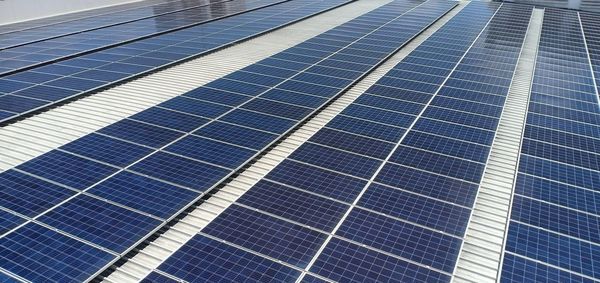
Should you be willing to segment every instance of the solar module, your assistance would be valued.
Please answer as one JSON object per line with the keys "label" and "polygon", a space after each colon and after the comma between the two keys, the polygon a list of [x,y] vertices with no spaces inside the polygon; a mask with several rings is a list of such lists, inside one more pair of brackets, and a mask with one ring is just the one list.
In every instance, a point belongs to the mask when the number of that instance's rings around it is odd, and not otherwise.
{"label": "solar module", "polygon": [[[165,67],[185,60],[206,54],[235,43],[251,38],[280,27],[350,2],[349,0],[324,1],[320,0],[299,0],[259,9],[235,16],[124,44],[86,55],[60,61],[0,78],[0,122],[6,122],[23,115],[79,96]],[[207,18],[214,20],[214,15]],[[2,66],[10,66],[4,62]],[[266,4],[267,0],[260,2]],[[110,32],[109,37],[114,37]],[[84,32],[81,36],[87,36]]]}
{"label": "solar module", "polygon": [[[153,124],[144,118],[153,118],[142,112],[8,171],[0,175],[17,173],[73,191],[74,195],[54,198],[59,203],[34,215],[30,213],[27,223],[5,233],[0,240],[0,249],[14,249],[13,240],[19,244],[29,241],[16,232],[20,229],[53,229],[65,237],[56,237],[54,245],[70,246],[70,240],[74,239],[87,246],[80,245],[67,250],[76,254],[81,251],[98,254],[98,260],[89,262],[85,269],[79,269],[78,261],[64,261],[69,274],[49,266],[29,270],[34,251],[22,252],[20,257],[10,259],[10,263],[1,266],[5,272],[24,279],[35,280],[43,276],[64,280],[92,277],[129,250],[206,192],[233,173],[270,144],[363,76],[366,71],[374,68],[404,44],[457,4],[450,2],[398,1],[356,19],[248,67],[249,71],[257,67],[275,70],[283,66],[279,76],[271,77],[250,72],[244,69],[148,110],[162,109],[161,116],[167,116],[171,113],[203,118],[195,128],[186,132]],[[263,94],[283,90],[293,94],[305,88],[309,92],[300,94],[309,99],[317,99],[323,103],[310,108],[263,98]],[[358,69],[350,79],[342,80],[321,74],[315,70],[328,69],[325,65],[356,65]],[[138,196],[141,186],[150,186],[158,190],[170,190],[179,194],[164,198]],[[377,52],[368,57],[361,57],[365,46],[374,45],[386,41],[387,52]],[[222,101],[218,103],[200,100],[203,91],[221,93]],[[305,6],[291,14],[329,7],[329,4]],[[303,56],[305,51],[323,45],[329,51]],[[127,196],[136,195],[144,201],[134,201]],[[249,135],[241,137],[239,129],[244,129]],[[229,95],[246,99],[230,100]],[[355,59],[364,59],[359,63],[350,63]],[[286,113],[278,112],[280,107],[287,109]],[[292,67],[285,72],[287,61]],[[294,58],[295,64],[285,59]],[[16,211],[11,211],[15,216],[21,215]],[[94,216],[94,210],[103,215]],[[44,274],[35,273],[43,268]],[[260,81],[267,85],[256,84]]]}
{"label": "solar module", "polygon": [[[342,282],[386,281],[449,281],[454,268],[489,149],[527,29],[532,7],[475,2],[468,5],[324,127],[243,195],[189,242],[212,237],[239,249],[252,251],[264,257],[284,262],[303,272],[299,281],[308,273],[313,281],[319,278]],[[465,142],[418,124],[430,121],[455,125],[456,129],[471,128],[490,136],[482,142]],[[336,128],[336,120],[340,118],[374,124],[385,124],[399,134],[391,141],[357,131],[358,127]],[[177,271],[178,262],[191,256],[186,244],[157,269],[178,278],[183,275]],[[487,69],[492,74],[491,64],[504,64],[505,80],[489,82],[490,74],[467,80],[464,73]],[[499,96],[499,105],[483,104],[466,96],[456,97],[449,90],[469,91],[473,95]],[[344,184],[355,184],[347,188],[330,181],[344,177]],[[187,263],[188,269],[201,268]],[[496,110],[482,113],[481,108]],[[427,66],[438,71],[428,72]],[[459,28],[462,36],[455,34]]]}
{"label": "solar module", "polygon": [[548,8],[545,10],[524,135],[522,142],[518,176],[515,184],[510,221],[508,228],[501,280],[505,282],[519,282],[533,278],[539,281],[596,281],[600,279],[600,273],[598,269],[600,249],[600,218],[596,208],[600,178],[596,142],[599,137],[597,130],[599,123],[598,90],[594,79],[597,68],[596,53],[597,49],[594,17],[584,13]]}

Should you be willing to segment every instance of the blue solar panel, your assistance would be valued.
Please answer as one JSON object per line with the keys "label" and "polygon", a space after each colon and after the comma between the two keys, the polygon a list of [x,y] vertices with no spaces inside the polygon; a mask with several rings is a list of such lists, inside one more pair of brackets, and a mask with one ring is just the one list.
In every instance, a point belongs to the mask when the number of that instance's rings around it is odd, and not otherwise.
{"label": "blue solar panel", "polygon": [[234,169],[256,154],[255,151],[203,138],[195,136],[188,136],[165,148],[166,151],[210,163]]}
{"label": "blue solar panel", "polygon": [[281,134],[298,122],[290,119],[258,113],[240,109],[236,109],[236,110],[229,113],[222,117],[221,120],[227,122],[247,127],[253,128],[272,133]]}
{"label": "blue solar panel", "polygon": [[79,139],[60,148],[63,150],[117,166],[124,166],[132,163],[147,155],[153,151],[152,149],[123,141],[97,134],[90,134]]}
{"label": "blue solar panel", "polygon": [[[48,35],[37,40],[23,40],[19,43],[15,42],[17,38],[9,35],[12,39],[13,43],[3,44],[0,40],[0,52],[3,56],[3,61],[12,62],[16,65],[14,69],[2,70],[2,73],[17,71],[22,68],[35,66],[66,57],[122,44],[158,34],[196,25],[234,14],[279,3],[275,1],[259,1],[257,2],[232,2],[226,7],[220,6],[200,5],[193,8],[164,15],[159,14],[149,18],[136,20],[119,24],[114,24],[102,27],[76,32],[73,27],[62,34]],[[160,60],[156,58],[134,58],[136,64],[144,65],[149,60]],[[52,51],[57,49],[66,52],[52,55]],[[157,26],[155,22],[163,23]],[[35,53],[28,53],[35,49]]]}
{"label": "blue solar panel", "polygon": [[437,231],[442,231],[459,236],[463,236],[470,214],[470,210],[466,208],[446,203],[433,199],[427,198],[422,196],[376,184],[372,184],[366,191],[358,203],[359,206],[402,219],[421,225],[429,227]]}
{"label": "blue solar panel", "polygon": [[271,171],[265,178],[299,188],[303,190],[319,194],[325,196],[348,202],[352,201],[359,193],[366,184],[366,180],[359,179],[354,177],[322,169],[301,163],[289,160],[285,160],[278,166]]}
{"label": "blue solar panel", "polygon": [[292,281],[299,275],[299,271],[275,262],[236,248],[201,235],[196,235],[172,256],[157,268],[160,270],[189,282],[287,282]]}
{"label": "blue solar panel", "polygon": [[407,222],[403,222],[381,215],[358,208],[353,209],[336,234],[340,236],[399,256],[414,261],[448,272],[452,272],[455,264],[454,259],[457,257],[461,247],[461,239],[453,237],[422,228]]}
{"label": "blue solar panel", "polygon": [[600,192],[589,190],[583,190],[577,187],[549,180],[527,175],[519,174],[517,178],[515,189],[515,193],[521,195],[535,199],[573,208],[581,211],[585,211],[596,215],[600,215],[600,206],[597,205],[600,200]]}
{"label": "blue solar panel", "polygon": [[0,176],[0,205],[5,208],[26,216],[34,216],[43,211],[57,204],[75,194],[75,191],[65,188],[13,170],[9,170]]}
{"label": "blue solar panel", "polygon": [[600,241],[600,221],[599,216],[591,215],[531,199],[519,196],[515,196],[513,200],[511,218],[516,221],[574,237],[596,243]]}
{"label": "blue solar panel", "polygon": [[482,176],[485,164],[465,160],[429,152],[404,146],[399,146],[394,152],[389,161],[395,163],[444,175],[472,182],[478,182]]}
{"label": "blue solar panel", "polygon": [[158,106],[170,109],[208,118],[215,118],[230,110],[232,108],[225,106],[221,105],[203,101],[192,99],[181,96],[169,100],[158,105]]}
{"label": "blue solar panel", "polygon": [[204,118],[162,108],[157,107],[153,107],[130,117],[131,119],[152,124],[177,130],[189,132],[209,122],[209,119]]}
{"label": "blue solar panel", "polygon": [[490,148],[482,145],[465,142],[463,141],[421,132],[413,131],[407,134],[402,143],[411,147],[423,149],[429,151],[471,160],[478,162],[484,162],[487,158]]}
{"label": "blue solar panel", "polygon": [[305,143],[300,148],[290,155],[290,159],[311,164],[320,167],[351,175],[368,179],[375,171],[381,162],[381,160],[366,157],[331,148],[309,143]]}
{"label": "blue solar panel", "polygon": [[346,115],[357,118],[365,119],[370,121],[377,122],[404,128],[408,127],[412,122],[414,118],[412,115],[410,115],[398,112],[394,112],[362,105],[357,104],[353,104],[345,108],[341,113],[342,115]]}
{"label": "blue solar panel", "polygon": [[30,223],[0,239],[0,256],[3,268],[23,278],[28,278],[33,281],[83,281],[117,258],[114,255],[93,247],[54,231],[33,223]]}
{"label": "blue solar panel", "polygon": [[211,222],[202,232],[246,248],[289,263],[302,268],[306,266],[310,260],[316,253],[319,247],[328,235],[273,217],[267,216],[259,212],[235,205],[229,208],[216,219]]}
{"label": "blue solar panel", "polygon": [[138,210],[165,219],[169,218],[189,203],[199,196],[198,192],[185,189],[163,182],[143,176],[127,172],[122,172],[92,188],[86,192],[94,195]]}
{"label": "blue solar panel", "polygon": [[237,106],[248,100],[252,98],[251,96],[244,95],[226,91],[222,90],[214,89],[206,87],[200,87],[184,94],[184,96],[203,100],[227,105],[232,106]]}
{"label": "blue solar panel", "polygon": [[76,189],[84,189],[90,186],[117,171],[117,169],[109,166],[60,151],[55,150],[22,164],[18,166],[17,169],[69,186]]}
{"label": "blue solar panel", "polygon": [[331,129],[324,129],[314,134],[309,141],[323,145],[334,147],[348,151],[381,159],[384,159],[386,156],[385,152],[389,152],[392,148],[393,144],[347,133],[341,132]]}
{"label": "blue solar panel", "polygon": [[199,191],[203,191],[210,188],[218,181],[225,177],[229,172],[229,170],[209,164],[167,153],[159,152],[148,157],[131,167],[131,170],[137,172],[189,188]]}
{"label": "blue solar panel", "polygon": [[264,147],[274,140],[277,136],[274,134],[249,128],[242,127],[237,125],[220,122],[217,121],[209,124],[194,132],[194,134],[217,140],[224,141],[242,146],[256,149],[260,149]]}
{"label": "blue solar panel", "polygon": [[600,247],[596,245],[536,228],[513,222],[510,223],[505,251],[518,254],[523,256],[582,274],[597,278],[600,274],[600,271],[593,267],[600,265]]}
{"label": "blue solar panel", "polygon": [[[411,168],[393,164],[386,164],[381,170],[375,181],[380,183],[443,200],[448,201],[467,206],[471,206],[473,204],[478,186],[475,184],[442,176]],[[440,190],[437,188],[444,188],[444,190]]]}
{"label": "blue solar panel", "polygon": [[504,257],[504,264],[501,277],[502,282],[524,282],[528,281],[543,282],[580,282],[591,283],[596,281],[570,273],[560,269],[552,267],[530,260],[510,254],[506,254]]}
{"label": "blue solar panel", "polygon": [[[6,233],[24,223],[28,220],[12,213],[2,210],[0,210],[0,233],[2,234]],[[0,279],[2,275],[2,273],[1,272],[0,275]]]}
{"label": "blue solar panel", "polygon": [[158,148],[163,146],[175,140],[183,135],[181,132],[176,131],[128,119],[124,119],[100,130],[99,133],[147,146]]}
{"label": "blue solar panel", "polygon": [[367,281],[394,282],[449,282],[450,277],[427,268],[412,264],[366,248],[333,237],[311,269],[313,272],[339,282],[363,282]]}

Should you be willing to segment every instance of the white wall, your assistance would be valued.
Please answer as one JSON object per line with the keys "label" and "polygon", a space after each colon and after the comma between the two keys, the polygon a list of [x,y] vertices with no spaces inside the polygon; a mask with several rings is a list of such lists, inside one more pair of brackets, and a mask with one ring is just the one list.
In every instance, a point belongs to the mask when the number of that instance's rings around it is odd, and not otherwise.
{"label": "white wall", "polygon": [[0,0],[0,25],[52,16],[97,8],[107,6],[132,2],[136,2],[141,0]]}

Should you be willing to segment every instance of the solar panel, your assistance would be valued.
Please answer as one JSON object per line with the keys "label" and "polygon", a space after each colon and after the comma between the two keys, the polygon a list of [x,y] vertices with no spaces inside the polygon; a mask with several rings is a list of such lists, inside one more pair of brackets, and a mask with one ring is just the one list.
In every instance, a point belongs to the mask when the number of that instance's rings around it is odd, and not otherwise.
{"label": "solar panel", "polygon": [[[42,42],[38,43],[56,51],[51,54],[52,58],[41,58],[42,61],[50,60],[46,65],[0,78],[0,124],[30,112],[71,99],[94,90],[98,90],[116,83],[148,73],[194,57],[200,56],[230,45],[264,33],[299,20],[348,3],[349,0],[326,1],[318,0],[291,1],[206,23],[127,43],[120,42],[118,46],[113,46],[101,40],[95,40],[97,46],[102,46],[102,50],[85,55],[53,62],[64,56],[64,50],[69,54],[90,49],[90,44],[73,43],[61,37],[71,49],[64,49],[51,44]],[[0,72],[11,72],[17,68],[22,68],[21,63],[14,64],[9,61],[14,59],[5,59],[0,65]],[[272,0],[263,0],[246,6],[257,8],[262,6],[253,6]],[[113,33],[107,32],[104,36],[117,39]],[[232,88],[236,86],[234,81],[224,83]],[[73,35],[79,37],[90,37],[85,33]],[[237,83],[240,88],[247,88],[248,84]],[[241,11],[247,9],[240,6]],[[209,20],[217,19],[212,16]]]}
{"label": "solar panel", "polygon": [[[320,277],[335,281],[449,281],[462,243],[462,237],[468,222],[478,185],[501,110],[482,113],[478,106],[494,107],[469,100],[469,96],[456,99],[446,89],[466,90],[501,97],[506,96],[511,79],[484,84],[478,80],[459,80],[456,76],[473,68],[485,68],[494,62],[508,62],[503,69],[513,72],[527,29],[532,8],[473,2],[466,7],[324,127],[201,231],[200,235],[216,237],[235,247],[291,264],[314,280]],[[467,143],[426,127],[416,128],[421,120],[455,125],[459,135],[471,128],[491,134],[477,143]],[[386,124],[389,132],[398,134],[386,137],[365,133],[358,123],[365,123],[371,130],[373,125]],[[423,134],[437,137],[427,149],[421,148],[417,142]],[[506,50],[498,56],[495,46],[487,44],[500,35],[507,38],[500,45]],[[439,153],[451,149],[441,146],[462,143],[461,152],[453,155]],[[415,63],[436,68],[433,73],[425,69],[416,74]],[[335,179],[343,179],[349,186],[338,185]],[[456,41],[451,46],[444,44],[450,37]],[[463,50],[456,55],[448,54],[447,50]],[[350,126],[339,128],[341,118]],[[177,276],[161,266],[157,270]],[[272,238],[276,231],[284,231],[282,235]],[[472,146],[474,156],[466,155]],[[445,171],[440,167],[446,162]]]}
{"label": "solar panel", "polygon": [[598,136],[598,119],[600,112],[598,105],[598,91],[593,74],[598,71],[595,55],[598,51],[596,33],[591,30],[597,26],[596,17],[583,13],[547,8],[545,11],[525,129],[521,150],[520,160],[503,260],[502,280],[508,282],[521,281],[525,278],[534,278],[540,281],[592,281],[600,279],[600,273],[596,267],[600,262],[599,254],[600,240],[599,236],[600,219],[596,207],[600,177],[596,144]]}
{"label": "solar panel", "polygon": [[[416,8],[421,2],[404,2],[398,1],[352,21],[347,24],[366,23],[365,28],[358,32],[346,24],[306,41],[329,40],[343,43],[318,57],[302,55],[304,47],[300,44],[253,66],[287,67],[286,56],[293,56],[301,67],[291,72],[281,72],[278,78],[287,73],[283,81],[270,87],[254,84],[258,81],[271,84],[269,80],[258,80],[256,75],[236,84],[231,78],[242,79],[233,75],[206,85],[203,90],[226,92],[244,91],[238,95],[249,97],[234,104],[226,97],[227,103],[217,104],[199,100],[190,96],[202,97],[199,89],[148,110],[153,111],[158,108],[212,121],[187,132],[141,121],[142,112],[133,116],[138,119],[125,119],[84,138],[21,165],[0,175],[19,173],[37,178],[77,192],[73,197],[61,197],[60,204],[30,217],[35,219],[20,227],[7,232],[0,241],[0,250],[11,249],[8,239],[18,231],[32,225],[43,224],[41,230],[59,226],[58,232],[93,248],[104,250],[113,257],[107,261],[90,262],[96,270],[87,269],[65,275],[60,268],[44,270],[44,274],[35,274],[35,270],[28,270],[33,251],[26,252],[9,266],[2,265],[3,269],[17,276],[34,279],[43,276],[66,280],[69,276],[88,277],[102,270],[118,256],[125,253],[184,208],[246,163],[256,154],[304,119],[311,113],[342,92],[354,82],[438,18],[457,4],[449,2],[427,2]],[[310,78],[296,76],[306,73],[308,69],[328,62],[344,64],[360,56],[351,55],[356,44],[369,44],[374,36],[381,42],[381,34],[393,31],[399,33],[388,36],[389,51],[375,54],[369,65],[360,63],[354,77],[343,85],[315,71]],[[332,90],[315,96],[327,99],[312,108],[263,99],[262,95],[281,86],[298,87],[316,91],[325,89]],[[181,198],[151,198],[136,194],[140,187],[130,187],[131,182],[145,184],[156,190],[179,191]],[[306,232],[307,237],[319,233],[275,219],[282,228]],[[280,113],[266,103],[302,109],[302,112]],[[332,4],[302,6],[297,13],[317,10]],[[289,254],[298,262],[308,263],[311,255]],[[78,262],[65,262],[68,268],[75,268]],[[247,106],[261,99],[260,108]],[[153,152],[141,158],[137,156],[148,149]],[[111,149],[101,153],[92,149],[104,147]],[[131,194],[143,199],[134,203]],[[258,119],[259,123],[248,121],[249,117]],[[124,156],[116,156],[122,150],[128,153]],[[103,215],[93,216],[94,209]],[[345,56],[330,59],[338,53]],[[236,155],[223,154],[235,150]],[[126,185],[128,190],[116,190]],[[83,221],[87,218],[94,218],[94,221]],[[152,206],[153,199],[160,203]],[[188,103],[197,103],[192,108]],[[172,203],[175,207],[167,209]],[[80,149],[89,148],[89,152]]]}

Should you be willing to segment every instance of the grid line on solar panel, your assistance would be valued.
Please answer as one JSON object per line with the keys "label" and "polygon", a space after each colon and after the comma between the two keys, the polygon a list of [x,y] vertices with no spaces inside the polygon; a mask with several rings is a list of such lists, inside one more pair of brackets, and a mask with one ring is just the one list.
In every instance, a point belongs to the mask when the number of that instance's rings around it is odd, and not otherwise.
{"label": "grid line on solar panel", "polygon": [[[157,171],[152,171],[151,173],[155,174],[156,172]],[[138,166],[139,168],[139,163],[137,164]],[[168,176],[165,175],[165,177],[168,177]],[[451,7],[446,7],[449,8]],[[165,161],[167,161],[166,159]],[[149,171],[148,173],[150,173]],[[441,12],[441,11],[440,10],[440,12]],[[164,146],[164,145],[163,144],[163,146]],[[166,157],[166,156],[165,155],[165,157]],[[170,162],[170,161],[169,160],[169,162]],[[169,178],[170,178],[171,177],[169,177]]]}
{"label": "grid line on solar panel", "polygon": [[[42,110],[44,106],[74,98],[81,94],[106,85],[120,81],[126,77],[134,77],[155,69],[165,67],[161,63],[157,65],[153,63],[145,66],[126,63],[120,63],[112,61],[122,61],[125,56],[137,56],[142,53],[147,53],[162,58],[169,58],[159,52],[151,51],[155,48],[168,48],[182,53],[171,60],[169,64],[185,59],[195,57],[217,49],[221,46],[248,38],[296,21],[295,15],[303,18],[346,3],[345,1],[333,2],[304,3],[309,0],[303,2],[283,3],[286,9],[276,9],[272,6],[256,11],[248,12],[259,15],[259,17],[249,17],[250,22],[242,22],[233,27],[228,27],[229,24],[237,24],[229,18],[216,22],[209,23],[205,25],[216,26],[218,30],[213,33],[223,37],[217,42],[207,45],[201,42],[185,47],[170,46],[158,45],[141,46],[139,42],[101,51],[113,59],[116,55],[119,59],[92,60],[88,59],[73,59],[55,64],[36,68],[35,71],[63,74],[64,78],[71,82],[77,80],[83,83],[92,83],[91,88],[72,94],[61,94],[57,93],[58,88],[54,88],[53,99],[50,103],[28,97],[16,96],[10,93],[0,96],[1,105],[0,110],[4,113],[2,121],[8,121],[26,112],[37,110]],[[73,75],[82,72],[87,72],[92,69],[96,72],[115,71],[126,73],[125,76],[112,77],[99,82],[77,78],[73,79]],[[243,25],[256,26],[243,35],[227,36],[224,32],[233,28],[241,29]],[[30,87],[28,83],[19,83],[19,88]],[[244,20],[249,16],[246,14],[235,16]],[[12,88],[9,92],[17,92],[17,89]],[[124,54],[123,55],[109,54],[111,52]],[[301,13],[289,13],[292,11],[301,11]],[[142,49],[129,48],[129,45]],[[43,82],[33,87],[42,86]],[[276,16],[285,13],[284,17]],[[99,78],[99,75],[94,75],[93,78]],[[39,90],[33,94],[40,94]],[[194,35],[183,35],[189,37]],[[87,63],[95,63],[91,65]],[[3,81],[12,82],[7,80]]]}

